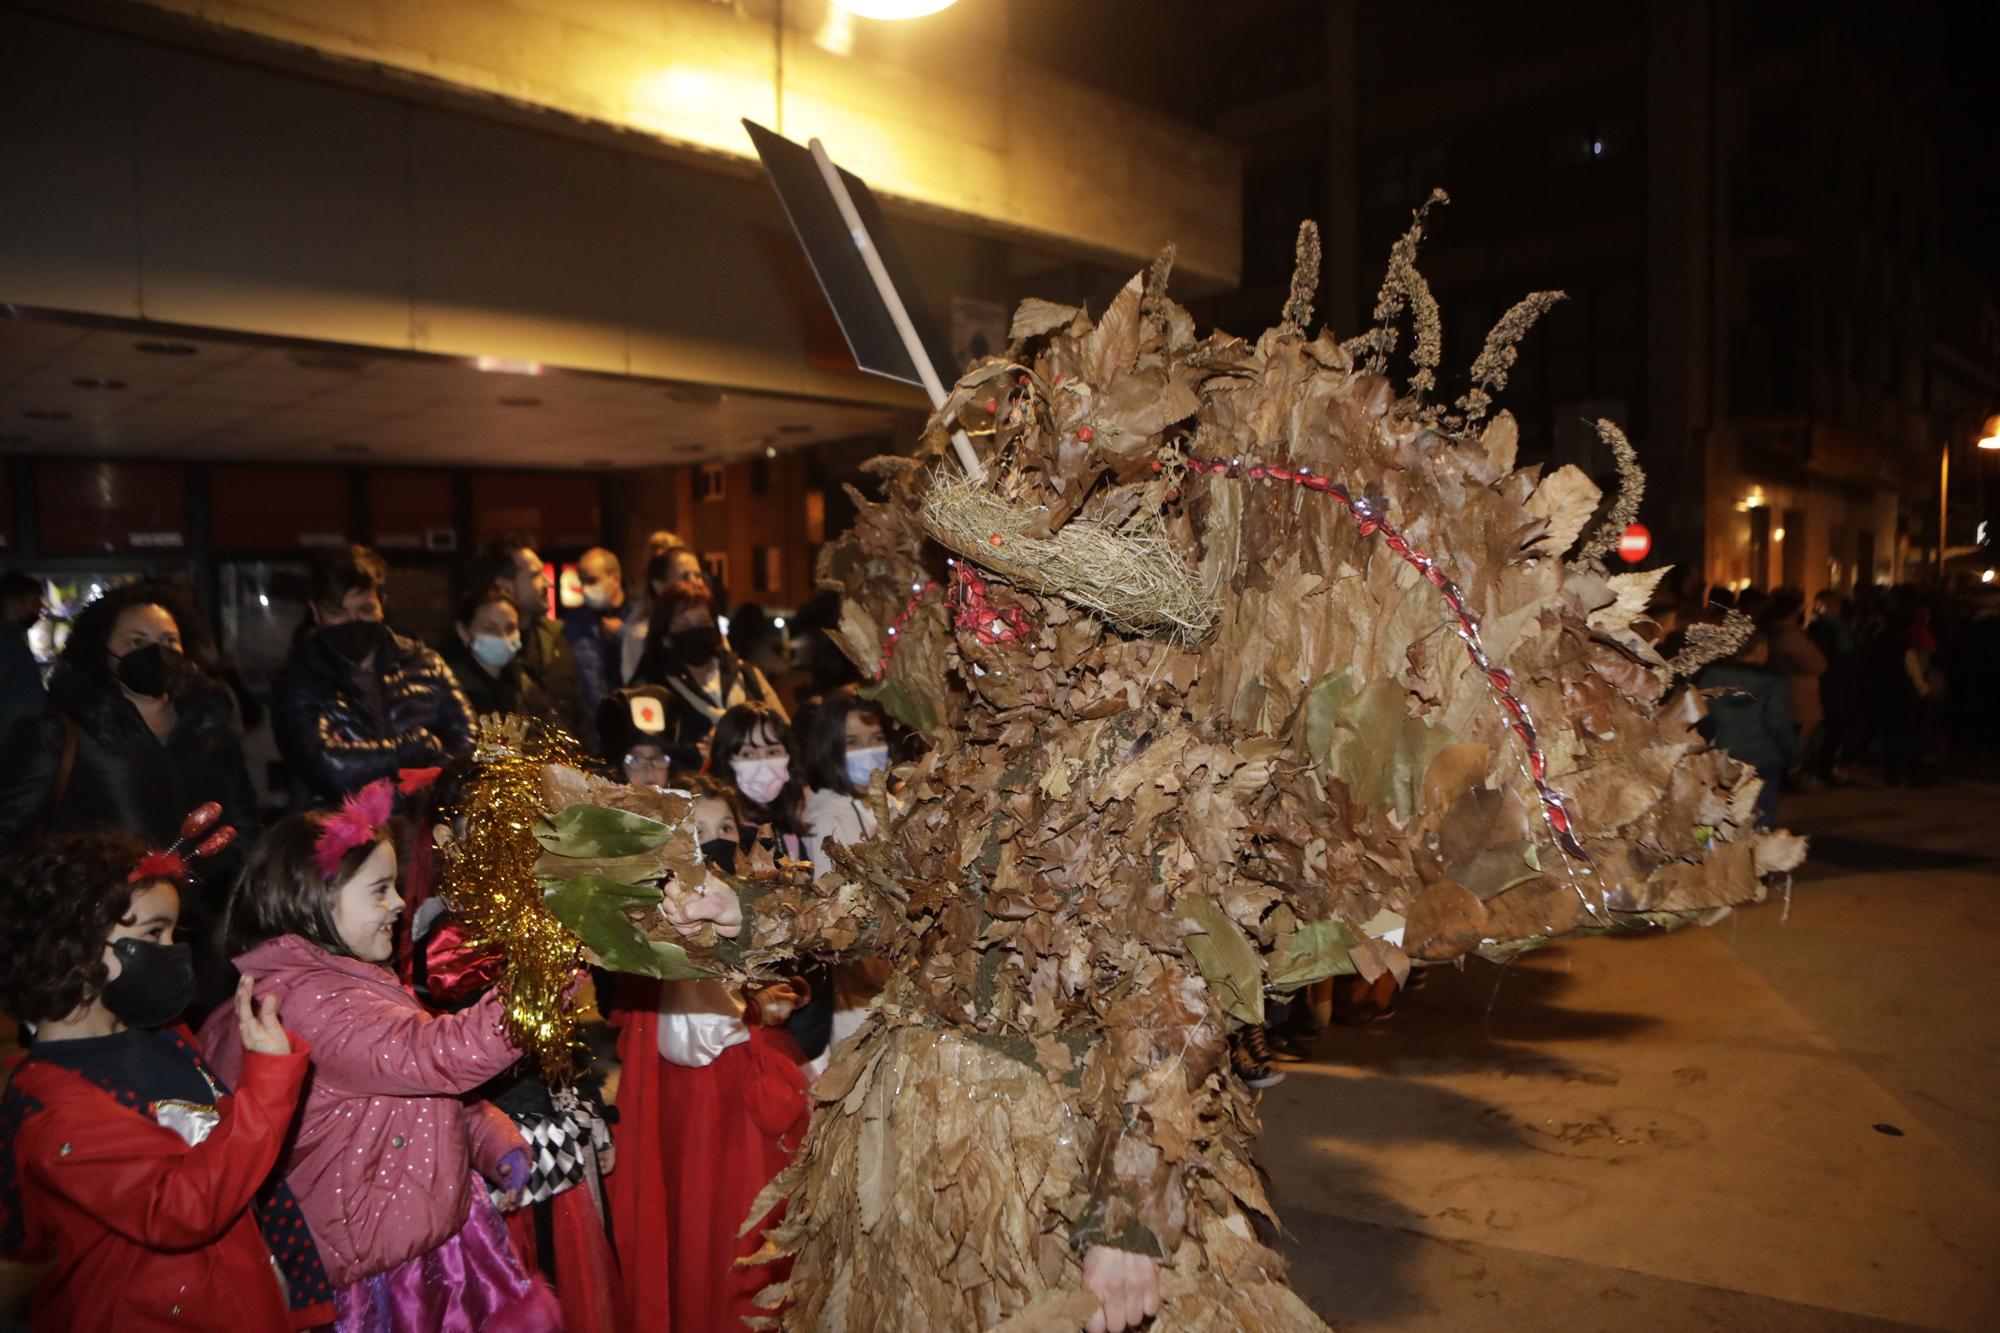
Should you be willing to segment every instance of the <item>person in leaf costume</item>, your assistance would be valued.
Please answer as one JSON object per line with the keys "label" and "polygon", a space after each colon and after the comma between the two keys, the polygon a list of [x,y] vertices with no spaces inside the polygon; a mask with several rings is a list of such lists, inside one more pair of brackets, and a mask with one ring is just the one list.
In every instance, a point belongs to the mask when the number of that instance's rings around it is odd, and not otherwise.
{"label": "person in leaf costume", "polygon": [[[1499,959],[1561,935],[1692,921],[1761,896],[1804,855],[1796,836],[1754,828],[1755,778],[1693,730],[1701,708],[1680,677],[1730,644],[1723,629],[1668,663],[1633,628],[1660,574],[1609,574],[1601,560],[1636,504],[1640,477],[1617,428],[1602,424],[1627,484],[1588,540],[1603,497],[1577,469],[1516,468],[1512,418],[1486,415],[1520,335],[1554,296],[1533,295],[1501,321],[1455,404],[1434,404],[1439,313],[1413,263],[1423,215],[1394,252],[1372,331],[1347,343],[1307,332],[1317,256],[1309,227],[1285,320],[1253,343],[1195,329],[1164,291],[1170,255],[1126,286],[1101,317],[1035,300],[1021,306],[1007,354],[972,367],[933,418],[916,457],[876,460],[885,493],[822,558],[821,581],[845,594],[837,641],[875,680],[866,692],[928,740],[892,807],[876,780],[877,837],[840,849],[817,883],[785,866],[754,867],[722,907],[700,878],[669,881],[662,909],[627,913],[657,951],[750,975],[797,956],[887,958],[894,975],[872,1018],[814,1087],[815,1119],[802,1151],[768,1193],[789,1203],[767,1250],[796,1260],[765,1300],[783,1329],[1018,1329],[1137,1324],[1136,1287],[1099,1280],[1106,1254],[1157,1262],[1158,1329],[1320,1329],[1254,1227],[1272,1214],[1254,1163],[1255,1099],[1228,1069],[1229,1032],[1262,1019],[1264,997],[1340,973],[1374,976],[1478,953]],[[1406,312],[1417,330],[1406,390],[1386,374]],[[945,447],[954,429],[976,437],[980,476],[969,476]]]}

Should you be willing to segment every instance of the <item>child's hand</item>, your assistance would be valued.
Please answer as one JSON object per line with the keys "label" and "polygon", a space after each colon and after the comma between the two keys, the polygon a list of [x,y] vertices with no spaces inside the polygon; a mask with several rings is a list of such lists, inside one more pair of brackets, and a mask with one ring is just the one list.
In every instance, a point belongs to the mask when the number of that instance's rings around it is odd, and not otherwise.
{"label": "child's hand", "polygon": [[712,924],[719,935],[732,938],[740,934],[743,923],[742,903],[737,893],[724,882],[707,876],[699,890],[691,893],[676,887],[669,890],[661,905],[662,916],[683,936],[693,937],[699,934],[705,924]]}
{"label": "child's hand", "polygon": [[277,996],[267,996],[253,1003],[254,978],[246,975],[241,978],[235,996],[235,1006],[242,1045],[246,1051],[274,1055],[286,1055],[292,1053],[289,1038],[277,1015]]}
{"label": "child's hand", "polygon": [[503,1191],[504,1197],[496,1206],[503,1212],[510,1211],[519,1205],[521,1192],[527,1184],[531,1171],[531,1162],[525,1149],[517,1148],[505,1154],[496,1166],[492,1183],[498,1189]]}

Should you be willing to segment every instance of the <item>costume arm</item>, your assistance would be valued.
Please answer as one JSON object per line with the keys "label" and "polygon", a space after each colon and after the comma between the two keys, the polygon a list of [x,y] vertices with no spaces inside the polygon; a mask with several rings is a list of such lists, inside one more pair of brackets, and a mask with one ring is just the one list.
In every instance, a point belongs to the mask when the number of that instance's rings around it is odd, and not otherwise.
{"label": "costume arm", "polygon": [[248,1054],[234,1095],[220,1099],[220,1120],[203,1142],[190,1148],[168,1129],[139,1132],[131,1111],[108,1107],[103,1114],[42,1116],[24,1133],[20,1156],[23,1168],[40,1187],[67,1200],[113,1231],[152,1249],[185,1249],[215,1241],[243,1213],[276,1166],[309,1065],[307,1046],[295,1039],[289,1055]]}
{"label": "costume arm", "polygon": [[410,997],[391,998],[377,987],[358,979],[331,979],[310,1004],[289,1004],[286,1016],[314,1046],[315,1075],[347,1092],[365,1095],[418,1096],[466,1093],[513,1065],[521,1055],[507,1038],[503,1025],[504,1001],[496,988],[476,1004],[455,1014],[432,1015]]}

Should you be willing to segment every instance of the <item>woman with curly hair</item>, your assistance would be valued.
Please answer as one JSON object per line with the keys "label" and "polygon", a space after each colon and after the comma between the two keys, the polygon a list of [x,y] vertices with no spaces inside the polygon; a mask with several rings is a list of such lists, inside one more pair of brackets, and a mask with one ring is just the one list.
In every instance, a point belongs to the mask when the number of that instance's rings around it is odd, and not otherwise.
{"label": "woman with curly hair", "polygon": [[[171,843],[186,811],[211,801],[222,805],[222,820],[244,838],[256,828],[256,796],[244,762],[235,706],[229,690],[190,659],[188,645],[205,637],[197,614],[179,589],[161,582],[139,581],[111,589],[83,608],[49,680],[49,707],[43,715],[19,724],[0,748],[0,845],[17,845],[33,834],[108,826],[122,829],[161,847]],[[195,1019],[226,998],[233,982],[220,948],[219,924],[228,884],[240,859],[232,853],[209,865],[188,886],[181,933],[196,949],[197,984]]]}
{"label": "woman with curly hair", "polygon": [[33,1328],[182,1327],[215,1330],[265,1330],[314,1326],[329,1315],[326,1277],[289,1194],[266,1188],[296,1108],[308,1067],[308,1051],[282,1028],[272,999],[253,1006],[247,980],[236,994],[234,1023],[247,1053],[232,1094],[181,1033],[163,1029],[185,1005],[194,982],[187,946],[175,941],[183,863],[125,832],[66,834],[0,865],[0,1008],[36,1029],[32,1048],[0,1098],[0,1253],[48,1265],[28,1313]]}

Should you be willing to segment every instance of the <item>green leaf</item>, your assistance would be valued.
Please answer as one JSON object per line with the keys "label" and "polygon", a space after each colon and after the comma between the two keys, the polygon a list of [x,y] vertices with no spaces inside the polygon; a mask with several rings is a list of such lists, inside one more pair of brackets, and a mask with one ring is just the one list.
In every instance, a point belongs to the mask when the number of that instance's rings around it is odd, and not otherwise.
{"label": "green leaf", "polygon": [[632,857],[664,844],[674,831],[668,824],[634,813],[585,803],[571,805],[538,823],[534,834],[547,851],[574,858],[608,860]]}
{"label": "green leaf", "polygon": [[1449,732],[1408,716],[1406,691],[1393,680],[1383,678],[1372,681],[1338,708],[1328,765],[1331,774],[1346,784],[1357,800],[1370,805],[1389,807],[1405,820],[1415,811],[1422,794],[1423,779],[1433,758],[1453,740]]}
{"label": "green leaf", "polygon": [[1308,695],[1305,708],[1304,731],[1306,751],[1313,762],[1322,765],[1330,763],[1337,721],[1340,711],[1354,695],[1351,668],[1342,668],[1323,677],[1316,683]]}
{"label": "green leaf", "polygon": [[610,970],[672,980],[693,980],[719,975],[713,970],[693,963],[679,944],[647,939],[624,914],[628,910],[656,905],[660,901],[658,888],[625,885],[602,877],[586,875],[564,880],[543,882],[545,902],[562,925],[589,947]]}
{"label": "green leaf", "polygon": [[1273,957],[1269,986],[1274,991],[1287,992],[1332,976],[1354,974],[1359,971],[1349,955],[1349,947],[1356,942],[1343,924],[1337,921],[1328,920],[1312,922],[1300,927],[1291,937],[1288,948]]}
{"label": "green leaf", "polygon": [[899,676],[892,674],[877,685],[860,687],[859,695],[879,704],[887,714],[920,733],[927,733],[936,726],[936,712],[929,697]]}
{"label": "green leaf", "polygon": [[1185,942],[1207,984],[1226,1011],[1252,1025],[1263,1022],[1263,983],[1257,952],[1247,937],[1214,899],[1199,897],[1182,903],[1180,913],[1198,927],[1200,933],[1185,936]]}

